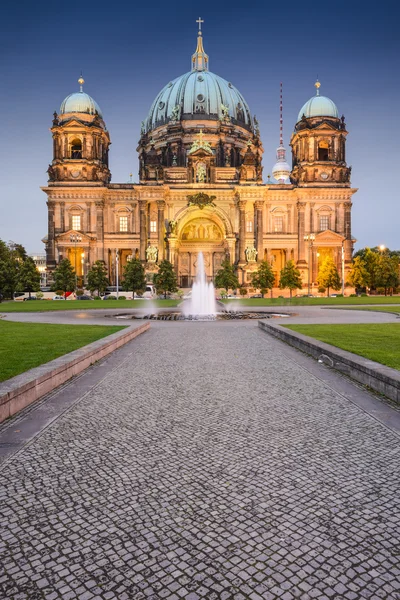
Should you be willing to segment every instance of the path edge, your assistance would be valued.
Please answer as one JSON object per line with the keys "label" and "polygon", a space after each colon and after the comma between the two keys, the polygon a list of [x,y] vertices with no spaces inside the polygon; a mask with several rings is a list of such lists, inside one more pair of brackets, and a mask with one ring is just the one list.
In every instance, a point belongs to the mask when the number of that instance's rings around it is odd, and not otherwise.
{"label": "path edge", "polygon": [[136,326],[130,326],[120,331],[107,336],[44,364],[29,370],[17,376],[0,383],[0,423],[12,416],[45,395],[54,390],[73,377],[79,374],[91,365],[132,340],[146,331],[150,328],[150,322]]}
{"label": "path edge", "polygon": [[281,325],[273,324],[259,320],[258,324],[259,328],[271,335],[302,351],[329,366],[377,392],[400,404],[400,372],[394,369],[333,346],[297,332],[287,329]]}

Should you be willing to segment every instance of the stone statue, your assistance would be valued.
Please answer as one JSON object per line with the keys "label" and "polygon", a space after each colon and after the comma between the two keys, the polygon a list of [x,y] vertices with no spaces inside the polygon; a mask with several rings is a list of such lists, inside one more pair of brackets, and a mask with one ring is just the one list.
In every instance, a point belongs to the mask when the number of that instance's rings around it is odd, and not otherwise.
{"label": "stone statue", "polygon": [[258,118],[257,120],[256,116],[255,114],[253,119],[254,121],[254,134],[258,137],[260,134]]}
{"label": "stone statue", "polygon": [[59,125],[59,121],[58,117],[57,112],[54,112],[53,115],[53,126],[57,126]]}
{"label": "stone statue", "polygon": [[175,105],[171,113],[171,121],[174,122],[178,121],[180,117],[180,107],[179,105]]}
{"label": "stone statue", "polygon": [[169,224],[169,227],[171,234],[176,234],[177,226],[177,221],[175,220],[170,220],[168,224]]}
{"label": "stone statue", "polygon": [[221,111],[222,115],[221,120],[224,121],[228,121],[230,120],[229,111],[229,106],[227,106],[221,103]]}
{"label": "stone statue", "polygon": [[145,135],[146,131],[145,126],[145,121],[141,121],[141,135]]}
{"label": "stone statue", "polygon": [[155,262],[157,261],[158,251],[157,247],[149,245],[146,250],[146,256],[147,262]]}
{"label": "stone statue", "polygon": [[197,182],[202,183],[204,183],[206,180],[206,176],[207,174],[205,166],[203,164],[199,164],[197,168]]}
{"label": "stone statue", "polygon": [[245,249],[245,253],[247,262],[254,262],[257,260],[257,256],[258,252],[257,251],[254,247],[248,247]]}

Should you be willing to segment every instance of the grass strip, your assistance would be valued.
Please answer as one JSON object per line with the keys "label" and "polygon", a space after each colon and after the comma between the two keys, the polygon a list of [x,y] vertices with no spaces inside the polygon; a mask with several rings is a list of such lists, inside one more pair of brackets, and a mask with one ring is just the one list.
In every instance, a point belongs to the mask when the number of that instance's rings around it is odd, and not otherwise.
{"label": "grass strip", "polygon": [[360,324],[288,325],[283,325],[288,329],[292,330],[374,361],[395,369],[400,370],[400,323],[377,323],[372,324]]}
{"label": "grass strip", "polygon": [[56,301],[50,300],[16,301],[8,301],[0,304],[0,313],[23,312],[43,312],[69,310],[92,310],[99,309],[103,310],[113,308],[124,309],[131,308],[129,309],[148,308],[150,312],[154,307],[176,307],[180,300],[111,300],[103,301],[65,300]]}
{"label": "grass strip", "polygon": [[225,304],[242,305],[251,306],[318,306],[325,305],[323,306],[371,305],[380,304],[385,305],[398,304],[400,309],[400,296],[372,296],[370,297],[357,297],[329,298],[325,297],[317,298],[292,298],[292,301],[288,298],[263,298],[235,299],[221,300]]}
{"label": "grass strip", "polygon": [[123,329],[123,326],[72,325],[52,324],[40,324],[11,322],[0,320],[0,382],[8,379],[63,355]]}

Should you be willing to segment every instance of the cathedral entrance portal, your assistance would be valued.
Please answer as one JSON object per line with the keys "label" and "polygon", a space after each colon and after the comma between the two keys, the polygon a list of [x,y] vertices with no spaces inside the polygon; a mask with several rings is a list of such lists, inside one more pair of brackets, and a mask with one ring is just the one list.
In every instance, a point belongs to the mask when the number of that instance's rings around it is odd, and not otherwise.
{"label": "cathedral entrance portal", "polygon": [[206,217],[197,217],[186,223],[181,232],[178,251],[178,282],[181,287],[191,287],[196,276],[198,256],[199,252],[202,252],[204,257],[204,263],[207,281],[214,281],[216,272],[220,269],[222,261],[226,258],[226,254],[225,237],[219,226],[213,220]]}

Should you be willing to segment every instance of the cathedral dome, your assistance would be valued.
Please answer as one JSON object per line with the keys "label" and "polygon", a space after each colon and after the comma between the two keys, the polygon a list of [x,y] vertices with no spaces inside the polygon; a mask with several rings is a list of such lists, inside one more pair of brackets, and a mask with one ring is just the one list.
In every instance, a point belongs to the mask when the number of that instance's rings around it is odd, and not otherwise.
{"label": "cathedral dome", "polygon": [[85,113],[91,115],[97,114],[102,119],[102,113],[100,108],[93,98],[84,92],[82,88],[84,81],[81,76],[78,81],[80,84],[80,91],[71,94],[65,98],[60,107],[59,114],[74,113],[74,112],[81,113]]}
{"label": "cathedral dome", "polygon": [[193,119],[216,120],[229,116],[233,121],[247,128],[252,128],[252,121],[250,111],[247,103],[239,91],[229,82],[208,70],[208,57],[204,52],[201,32],[199,32],[197,48],[192,57],[192,70],[169,82],[156,96],[144,125],[147,132],[172,120],[176,121]]}
{"label": "cathedral dome", "polygon": [[330,99],[324,96],[319,96],[319,88],[321,84],[317,81],[315,85],[317,89],[317,94],[305,103],[301,109],[298,115],[298,122],[302,119],[303,115],[307,118],[314,117],[318,117],[322,116],[329,117],[339,118],[338,110],[334,102]]}

